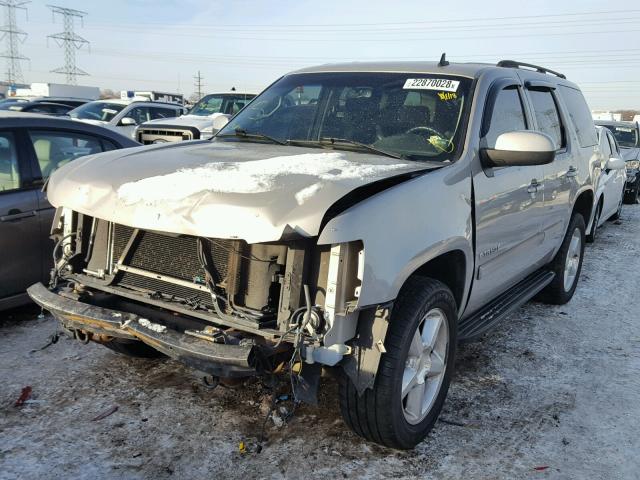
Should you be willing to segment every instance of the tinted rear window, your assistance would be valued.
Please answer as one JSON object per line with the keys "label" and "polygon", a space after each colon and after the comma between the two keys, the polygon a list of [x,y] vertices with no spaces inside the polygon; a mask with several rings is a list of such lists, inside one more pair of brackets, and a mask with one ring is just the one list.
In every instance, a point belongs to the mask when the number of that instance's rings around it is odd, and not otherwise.
{"label": "tinted rear window", "polygon": [[561,85],[559,91],[569,111],[570,116],[578,137],[579,143],[581,147],[588,147],[598,144],[598,138],[594,123],[592,119],[590,110],[582,94],[579,90]]}

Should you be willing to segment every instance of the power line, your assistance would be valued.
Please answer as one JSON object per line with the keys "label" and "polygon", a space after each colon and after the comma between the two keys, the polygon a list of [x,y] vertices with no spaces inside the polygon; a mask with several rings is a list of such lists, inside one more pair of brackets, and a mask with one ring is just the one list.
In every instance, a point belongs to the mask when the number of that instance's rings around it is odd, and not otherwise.
{"label": "power line", "polygon": [[[277,25],[269,24],[241,24],[209,25],[202,24],[188,25],[183,25],[188,28],[203,28],[210,29],[231,28],[236,29],[240,27],[255,28],[283,28],[298,27],[306,29],[313,27],[347,28],[367,26],[374,27],[388,26],[427,25],[442,25],[443,21],[448,24],[470,22],[476,24],[480,22],[502,20],[508,21],[553,18],[578,17],[598,15],[597,16],[616,14],[621,14],[620,10],[607,10],[603,11],[551,14],[494,17],[443,19],[427,21],[391,22],[358,23],[340,24],[281,24]],[[133,24],[122,23],[119,25],[129,25],[136,28],[147,25],[151,27],[166,26],[176,26],[175,24],[156,22],[142,22]],[[633,13],[640,13],[640,9],[624,10],[624,13],[627,16]]]}
{"label": "power line", "polygon": [[194,85],[196,89],[197,100],[199,101],[202,98],[203,94],[203,86],[204,86],[202,82],[203,78],[199,69],[196,76],[194,76],[195,83]]}
{"label": "power line", "polygon": [[[485,35],[467,36],[461,37],[458,33],[454,36],[440,37],[408,37],[404,35],[398,37],[376,36],[367,37],[361,36],[347,39],[351,42],[362,42],[373,43],[392,42],[441,41],[449,40],[453,41],[462,40],[513,38],[519,38],[537,36],[561,36],[566,37],[578,35],[622,34],[638,32],[638,29],[618,30],[605,30],[595,31],[590,28],[581,31],[542,32],[530,33],[515,32],[502,35]],[[199,33],[171,32],[171,37],[202,38],[221,38],[225,40],[235,40],[293,42],[344,42],[345,38],[334,36],[310,37],[301,37],[297,34],[292,34],[288,37],[246,36],[252,34],[248,33],[244,36],[228,35],[224,32]],[[124,34],[167,36],[167,31],[150,31],[130,30],[116,26],[114,27],[98,27],[112,31],[118,31]],[[456,33],[453,29],[433,33]],[[505,28],[496,28],[496,32],[502,32]],[[417,33],[430,33],[422,31]]]}
{"label": "power line", "polygon": [[6,79],[11,84],[19,83],[23,82],[23,78],[20,61],[29,59],[19,53],[19,43],[23,43],[27,37],[27,33],[17,28],[16,19],[16,10],[20,9],[27,12],[25,5],[31,1],[27,0],[2,0],[0,6],[5,6],[5,23],[0,29],[2,33],[0,40],[6,39],[7,45],[7,50],[0,56],[7,59]]}
{"label": "power line", "polygon": [[49,35],[48,38],[54,39],[59,46],[64,48],[65,60],[65,65],[52,71],[52,73],[60,73],[66,75],[66,83],[74,86],[77,82],[76,77],[79,75],[88,75],[88,73],[80,69],[76,65],[76,51],[89,44],[87,40],[75,33],[74,28],[74,23],[76,18],[80,19],[81,24],[83,24],[83,19],[87,14],[86,12],[52,5],[48,5],[52,12],[52,15],[55,22],[55,15],[58,14],[62,16],[63,20],[64,31],[60,33]]}
{"label": "power line", "polygon": [[[437,25],[427,27],[429,32],[443,31],[448,32],[505,29],[540,28],[559,28],[578,27],[598,25],[616,25],[628,23],[637,23],[639,17],[626,15],[618,18],[602,18],[533,22],[507,22],[484,24],[476,22],[458,25],[442,25],[442,21]],[[359,35],[363,33],[388,34],[399,34],[404,35],[416,33],[425,33],[425,26],[416,27],[388,28],[383,27],[360,29],[352,28],[348,30],[340,29],[320,29],[307,28],[301,29],[297,28],[248,29],[232,29],[222,26],[217,28],[209,34],[226,35],[230,32],[237,34],[273,34],[296,35],[302,33],[318,33],[322,34],[333,33],[348,35]],[[117,25],[109,24],[99,24],[95,27],[99,29],[140,32],[146,25],[132,25],[118,23]],[[165,27],[174,29],[187,28],[191,31],[195,29],[190,25],[167,25]],[[149,23],[146,27],[158,30],[158,26],[151,27]]]}

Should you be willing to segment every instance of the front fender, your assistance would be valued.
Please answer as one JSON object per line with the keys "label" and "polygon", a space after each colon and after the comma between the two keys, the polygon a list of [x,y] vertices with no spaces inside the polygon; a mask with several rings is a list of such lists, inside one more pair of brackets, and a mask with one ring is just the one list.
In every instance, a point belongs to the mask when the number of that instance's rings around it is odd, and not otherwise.
{"label": "front fender", "polygon": [[453,250],[461,250],[467,259],[467,274],[465,296],[472,276],[473,258],[471,179],[468,165],[458,162],[394,186],[360,202],[329,221],[321,233],[317,244],[332,244],[361,240],[364,245],[364,275],[359,300],[359,307],[384,303],[393,300],[408,277],[423,264],[441,254]]}

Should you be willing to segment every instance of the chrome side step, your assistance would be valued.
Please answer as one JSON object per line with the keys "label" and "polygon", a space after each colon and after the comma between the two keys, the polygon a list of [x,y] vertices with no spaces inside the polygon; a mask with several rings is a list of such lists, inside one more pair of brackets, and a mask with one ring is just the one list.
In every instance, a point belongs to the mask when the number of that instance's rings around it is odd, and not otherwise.
{"label": "chrome side step", "polygon": [[471,316],[460,321],[458,328],[458,339],[461,341],[469,341],[485,333],[508,315],[531,299],[552,281],[555,275],[552,271],[539,270],[528,277],[493,300],[481,310],[475,313]]}

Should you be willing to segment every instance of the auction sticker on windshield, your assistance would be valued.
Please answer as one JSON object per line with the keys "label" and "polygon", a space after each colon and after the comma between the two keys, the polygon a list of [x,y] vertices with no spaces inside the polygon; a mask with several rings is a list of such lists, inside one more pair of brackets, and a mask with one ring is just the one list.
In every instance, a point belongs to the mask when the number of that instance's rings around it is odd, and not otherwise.
{"label": "auction sticker on windshield", "polygon": [[424,78],[410,79],[412,78],[406,80],[403,89],[416,89],[435,90],[452,92],[456,92],[460,82],[456,80],[437,78]]}

